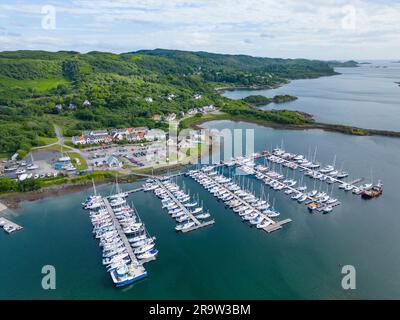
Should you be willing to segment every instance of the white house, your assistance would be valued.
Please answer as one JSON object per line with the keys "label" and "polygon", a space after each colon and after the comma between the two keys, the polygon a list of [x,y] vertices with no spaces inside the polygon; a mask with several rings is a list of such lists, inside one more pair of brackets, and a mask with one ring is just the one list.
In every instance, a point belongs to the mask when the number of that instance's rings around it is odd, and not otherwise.
{"label": "white house", "polygon": [[202,95],[198,94],[194,94],[193,97],[193,99],[197,100],[202,98]]}
{"label": "white house", "polygon": [[92,161],[93,164],[98,167],[118,168],[122,167],[122,164],[116,157],[112,156],[107,156],[109,157],[99,158],[98,158]]}
{"label": "white house", "polygon": [[169,115],[165,117],[165,121],[172,121],[176,119],[176,114],[174,113],[173,113],[169,114]]}
{"label": "white house", "polygon": [[84,108],[85,107],[87,107],[91,106],[91,102],[89,100],[85,100],[83,103]]}
{"label": "white house", "polygon": [[176,96],[174,94],[170,93],[167,95],[167,100],[172,101]]}
{"label": "white house", "polygon": [[83,145],[87,143],[87,140],[84,135],[80,135],[82,136],[76,136],[72,137],[72,140],[71,140],[74,145]]}
{"label": "white house", "polygon": [[149,141],[161,140],[165,140],[166,138],[166,133],[163,131],[159,129],[150,129],[152,130],[148,130],[145,136],[145,139]]}
{"label": "white house", "polygon": [[196,108],[192,108],[188,110],[187,113],[189,115],[193,115],[198,113],[198,109]]}
{"label": "white house", "polygon": [[210,112],[214,111],[215,110],[215,106],[213,105],[209,105],[207,106],[203,106],[202,109],[203,113]]}

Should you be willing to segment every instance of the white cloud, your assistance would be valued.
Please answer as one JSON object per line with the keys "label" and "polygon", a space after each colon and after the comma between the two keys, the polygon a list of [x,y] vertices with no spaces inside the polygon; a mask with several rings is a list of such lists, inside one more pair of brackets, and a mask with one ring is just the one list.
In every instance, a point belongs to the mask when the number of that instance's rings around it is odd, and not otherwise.
{"label": "white cloud", "polygon": [[[397,49],[400,53],[400,3],[381,2],[362,0],[310,0],[304,3],[294,0],[202,0],[117,0],[113,1],[99,0],[75,0],[70,2],[60,1],[50,1],[57,9],[57,30],[51,36],[58,40],[53,42],[54,49],[73,49],[74,46],[91,50],[102,48],[114,51],[129,51],[134,49],[159,47],[263,55],[326,58],[358,58],[383,58],[390,50]],[[41,6],[31,4],[26,0],[21,2],[0,5],[0,11],[11,20],[15,20],[22,15],[36,17],[30,23],[39,24]],[[22,33],[26,41],[26,46],[31,46],[42,37],[47,37],[48,33],[34,25],[26,30],[22,27],[16,28],[15,32]],[[354,7],[355,19],[354,28],[343,28],[343,19],[349,19],[349,12],[342,9],[346,6]],[[16,48],[23,46],[25,42],[21,41]],[[45,44],[36,42],[38,46]],[[50,41],[47,46],[52,47]],[[359,47],[364,48],[361,53]]]}

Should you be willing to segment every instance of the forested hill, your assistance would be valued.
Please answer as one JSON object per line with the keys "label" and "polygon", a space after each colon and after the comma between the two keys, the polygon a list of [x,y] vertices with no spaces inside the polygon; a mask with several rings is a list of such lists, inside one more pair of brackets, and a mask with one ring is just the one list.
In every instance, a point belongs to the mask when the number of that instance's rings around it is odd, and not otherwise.
{"label": "forested hill", "polygon": [[179,68],[185,67],[186,72],[200,74],[205,80],[218,82],[237,83],[241,85],[270,84],[278,77],[286,79],[295,79],[312,78],[336,74],[331,66],[326,62],[315,60],[254,57],[246,55],[237,55],[219,54],[204,52],[193,52],[174,50],[156,49],[154,50],[141,50],[130,54],[142,54],[149,56],[166,58],[175,65],[176,70],[183,70]]}
{"label": "forested hill", "polygon": [[[239,55],[231,55],[156,49],[120,54],[100,52],[81,53],[70,51],[51,52],[41,51],[28,51],[0,52],[0,142],[0,153],[9,153],[18,150],[28,150],[39,143],[38,137],[48,137],[54,134],[52,124],[57,123],[62,127],[65,135],[74,135],[85,129],[91,129],[146,125],[150,127],[162,127],[166,125],[152,120],[152,116],[156,114],[185,111],[191,108],[212,104],[219,106],[230,104],[229,99],[220,97],[214,88],[228,86],[240,86],[271,87],[284,82],[288,79],[309,78],[336,74],[331,66],[325,62],[300,59],[283,59],[261,58]],[[202,95],[200,99],[194,99],[195,94]]]}

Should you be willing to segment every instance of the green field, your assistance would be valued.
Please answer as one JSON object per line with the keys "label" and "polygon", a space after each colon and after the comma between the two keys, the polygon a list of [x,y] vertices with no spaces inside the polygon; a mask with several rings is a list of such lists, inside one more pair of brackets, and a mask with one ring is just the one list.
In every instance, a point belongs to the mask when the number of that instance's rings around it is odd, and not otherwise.
{"label": "green field", "polygon": [[37,137],[37,141],[38,141],[40,145],[47,145],[57,142],[58,140],[57,138],[43,137]]}
{"label": "green field", "polygon": [[47,79],[22,80],[19,80],[6,77],[0,77],[0,85],[3,85],[8,88],[24,88],[22,89],[34,88],[38,91],[43,92],[53,88],[55,88],[59,85],[68,83],[68,81],[62,77],[51,78]]}

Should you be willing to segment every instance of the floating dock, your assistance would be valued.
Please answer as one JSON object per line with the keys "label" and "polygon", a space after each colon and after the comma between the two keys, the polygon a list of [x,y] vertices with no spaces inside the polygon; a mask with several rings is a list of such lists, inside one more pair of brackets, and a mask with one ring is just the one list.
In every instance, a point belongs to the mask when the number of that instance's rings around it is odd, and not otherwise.
{"label": "floating dock", "polygon": [[262,229],[269,233],[274,232],[272,231],[280,230],[284,224],[286,224],[292,222],[292,220],[288,218],[288,219],[283,220],[275,222],[275,223],[268,226]]}
{"label": "floating dock", "polygon": [[4,231],[10,234],[15,231],[18,231],[23,229],[23,227],[3,217],[0,217],[0,227],[4,229]]}
{"label": "floating dock", "polygon": [[212,220],[204,222],[199,221],[172,193],[159,179],[155,179],[155,180],[159,186],[161,188],[166,191],[166,192],[173,202],[175,202],[182,210],[195,224],[195,226],[185,229],[187,230],[182,230],[183,232],[187,232],[199,229],[200,228],[214,224],[215,222],[216,221]]}
{"label": "floating dock", "polygon": [[249,203],[238,196],[235,193],[228,189],[222,184],[218,182],[211,176],[210,176],[205,172],[200,172],[204,175],[216,185],[224,190],[230,194],[235,199],[241,203],[249,208],[250,208],[259,215],[263,216],[266,220],[270,222],[270,225],[262,229],[269,233],[273,231],[281,229],[283,225],[292,221],[291,219],[287,219],[280,221],[275,221],[270,218],[257,209]]}
{"label": "floating dock", "polygon": [[126,191],[126,193],[131,194],[131,193],[135,193],[143,191],[145,189],[142,187],[134,189],[133,189]]}
{"label": "floating dock", "polygon": [[115,215],[115,214],[107,198],[103,198],[103,203],[104,203],[109,215],[112,219],[115,228],[116,228],[118,235],[121,239],[123,242],[129,256],[132,262],[138,262],[138,261],[135,255],[134,255],[132,247],[129,242],[126,235],[123,231],[119,222]]}
{"label": "floating dock", "polygon": [[[267,154],[259,156],[252,158],[258,158],[263,157],[267,160],[273,162],[267,158],[272,155],[277,158],[282,160],[284,163],[288,163],[297,166],[297,169],[293,169],[293,170],[302,169],[302,171],[312,171],[313,173],[318,172],[319,174],[319,170],[312,169],[307,167],[303,166],[295,161],[291,160],[288,160],[278,155],[270,153],[267,153]],[[322,175],[327,177],[335,183],[350,185],[354,188],[358,187],[354,184],[360,182],[364,179],[363,178],[359,178],[354,180],[350,182],[346,182],[340,179],[333,177],[328,174],[321,173]],[[328,180],[324,180],[325,183]]]}
{"label": "floating dock", "polygon": [[[266,174],[254,168],[253,169],[256,174],[258,174],[264,176],[264,177],[269,179],[284,186],[284,189],[288,189],[292,191],[292,192],[305,194],[306,195],[308,200],[313,201],[317,201],[317,199],[308,195],[307,194],[307,193],[301,191],[296,188],[289,186],[280,181],[276,179],[272,178]],[[341,204],[339,201],[337,201],[329,205],[331,208],[335,207]],[[323,211],[324,208],[320,209],[317,211]],[[255,177],[263,182],[265,182],[263,180]]]}

